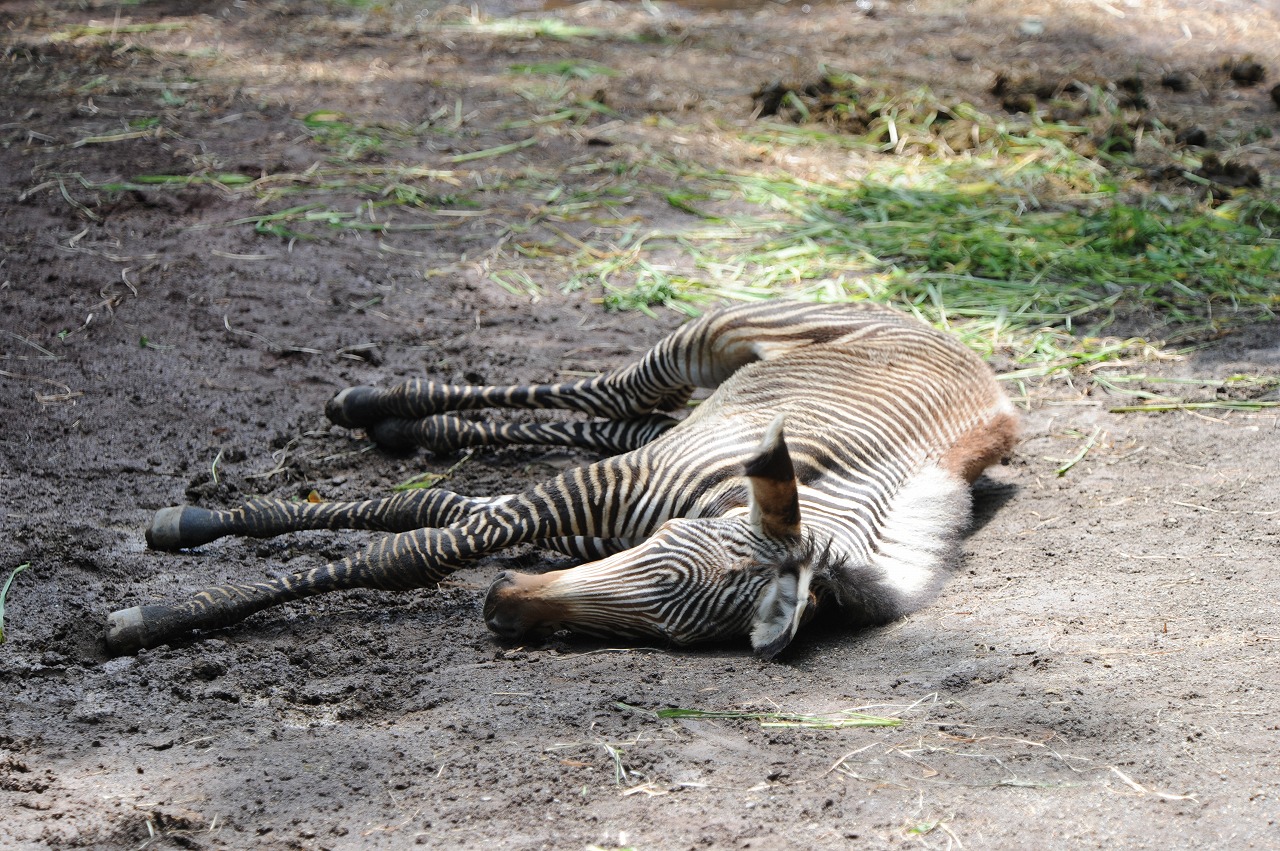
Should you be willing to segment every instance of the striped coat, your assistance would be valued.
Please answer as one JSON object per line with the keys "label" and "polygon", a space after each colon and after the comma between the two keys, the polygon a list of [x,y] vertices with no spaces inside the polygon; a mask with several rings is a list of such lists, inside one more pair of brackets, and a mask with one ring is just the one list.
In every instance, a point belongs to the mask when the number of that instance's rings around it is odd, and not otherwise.
{"label": "striped coat", "polygon": [[[558,384],[473,388],[413,380],[389,389],[349,388],[330,401],[326,412],[335,423],[362,428],[384,446],[422,445],[437,449],[508,443],[578,445],[622,453],[498,498],[470,498],[442,491],[419,491],[354,503],[255,502],[230,512],[184,507],[160,511],[147,537],[154,548],[171,549],[197,545],[227,534],[266,536],[304,528],[373,528],[396,532],[355,556],[287,578],[210,589],[183,603],[134,607],[111,615],[107,640],[118,653],[159,643],[187,631],[223,626],[281,601],[352,586],[394,589],[430,586],[479,555],[530,541],[586,558],[583,566],[535,575],[503,573],[492,584],[484,604],[487,625],[503,637],[523,638],[565,629],[594,635],[662,639],[681,644],[742,636],[766,658],[780,651],[818,606],[836,607],[852,626],[886,622],[926,603],[944,583],[969,516],[969,483],[1011,450],[1017,416],[986,365],[955,339],[886,307],[769,302],[729,308],[687,323],[632,365],[593,378]],[[566,408],[594,417],[585,421],[518,425],[466,420],[450,412],[489,407]],[[715,391],[680,422],[662,413],[682,407],[697,387]]]}

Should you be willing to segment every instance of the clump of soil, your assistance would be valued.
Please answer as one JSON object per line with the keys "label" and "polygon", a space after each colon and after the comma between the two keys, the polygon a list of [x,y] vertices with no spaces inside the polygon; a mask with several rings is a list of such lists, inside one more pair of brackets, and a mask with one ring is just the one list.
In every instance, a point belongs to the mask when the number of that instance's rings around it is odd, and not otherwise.
{"label": "clump of soil", "polygon": [[1194,174],[1199,177],[1212,183],[1216,188],[1260,188],[1262,184],[1261,174],[1257,168],[1239,163],[1220,161],[1215,154],[1211,153],[1205,156],[1200,167]]}
{"label": "clump of soil", "polygon": [[[1199,123],[1184,125],[1183,111],[1188,102],[1214,103],[1232,89],[1251,87],[1266,79],[1266,67],[1252,58],[1232,59],[1202,71],[1173,70],[1157,76],[1135,73],[1114,77],[1089,73],[1063,74],[997,72],[988,92],[1007,113],[1031,116],[1040,124],[1040,132],[1054,132],[1043,123],[1060,125],[1059,134],[1073,149],[1112,168],[1121,165],[1112,158],[1132,159],[1141,136],[1164,142],[1156,154],[1148,151],[1141,164],[1152,176],[1196,190],[1207,184],[1218,202],[1235,196],[1234,190],[1261,187],[1261,174],[1255,166],[1206,154],[1200,167],[1189,171],[1178,158],[1179,147],[1205,148],[1219,143],[1219,130]],[[790,83],[774,80],[757,88],[752,95],[755,117],[774,117],[794,123],[820,123],[836,131],[856,135],[897,154],[956,153],[974,148],[996,136],[995,122],[978,115],[967,100],[945,98],[928,87],[909,92],[891,90],[851,76],[827,73],[806,82]],[[1166,104],[1146,94],[1153,84],[1180,96],[1177,105]],[[1260,135],[1270,134],[1270,125],[1259,125]]]}

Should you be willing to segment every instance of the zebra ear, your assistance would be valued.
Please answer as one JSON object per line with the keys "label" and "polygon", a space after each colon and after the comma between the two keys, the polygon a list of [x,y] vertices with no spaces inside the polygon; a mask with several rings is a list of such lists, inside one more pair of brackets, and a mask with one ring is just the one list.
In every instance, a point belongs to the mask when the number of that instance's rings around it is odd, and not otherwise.
{"label": "zebra ear", "polygon": [[[800,542],[801,521],[795,472],[784,437],[784,418],[779,414],[768,428],[757,452],[744,466],[750,487],[751,524],[757,533],[768,539],[790,543]],[[811,570],[808,564],[789,557],[778,565],[776,573],[761,592],[756,604],[751,635],[752,647],[761,658],[771,659],[789,644],[800,624],[808,602]]]}
{"label": "zebra ear", "polygon": [[795,473],[784,437],[784,417],[780,413],[768,428],[755,455],[744,464],[744,471],[750,486],[751,525],[759,534],[772,539],[796,539],[801,535],[800,514]]}
{"label": "zebra ear", "polygon": [[812,572],[810,564],[790,560],[780,566],[777,574],[762,591],[757,601],[751,636],[752,645],[756,654],[766,660],[774,657],[790,643],[802,622],[809,602],[810,583]]}

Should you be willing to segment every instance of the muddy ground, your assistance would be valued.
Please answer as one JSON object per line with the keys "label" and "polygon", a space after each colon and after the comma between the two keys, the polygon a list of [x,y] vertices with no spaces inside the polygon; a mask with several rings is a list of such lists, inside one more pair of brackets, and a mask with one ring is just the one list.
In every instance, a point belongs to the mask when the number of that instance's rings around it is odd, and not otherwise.
{"label": "muddy ground", "polygon": [[[1197,84],[1182,94],[1154,87],[1171,123],[1206,127],[1210,142],[1274,180],[1276,115],[1267,91],[1280,75],[1280,18],[1263,1],[887,2],[725,9],[597,3],[548,11],[516,2],[487,12],[605,27],[640,37],[567,42],[446,28],[468,13],[455,7],[166,2],[8,2],[0,11],[6,31],[0,102],[0,458],[0,572],[29,562],[10,590],[0,651],[0,846],[7,848],[884,848],[1273,848],[1280,844],[1280,575],[1280,425],[1273,410],[1119,414],[1061,381],[1027,389],[1025,437],[1014,458],[978,485],[978,517],[957,576],[933,607],[883,630],[807,632],[778,662],[760,663],[743,648],[620,648],[558,636],[539,646],[507,647],[487,634],[479,613],[484,588],[497,569],[548,563],[535,551],[486,560],[439,590],[393,596],[361,591],[292,604],[211,636],[111,659],[100,636],[108,612],[144,601],[172,599],[211,583],[313,566],[360,547],[361,533],[314,533],[265,542],[227,540],[176,555],[148,552],[141,534],[157,508],[187,502],[219,507],[254,494],[357,498],[459,459],[388,456],[322,419],[323,403],[340,387],[417,375],[468,381],[542,380],[615,366],[658,339],[681,315],[606,312],[599,288],[560,293],[556,257],[528,249],[565,235],[601,248],[626,227],[682,228],[695,222],[661,198],[680,178],[649,166],[654,151],[714,165],[819,173],[853,167],[834,153],[755,150],[733,133],[751,121],[752,93],[770,81],[813,74],[821,62],[904,87],[927,81],[994,111],[997,73],[1190,74]],[[401,220],[428,227],[379,234],[346,228],[309,240],[227,223],[289,206],[212,186],[101,189],[140,174],[305,174],[343,142],[305,131],[302,118],[320,109],[387,126],[439,124],[359,161],[411,163],[452,173],[438,188],[480,201]],[[569,56],[623,70],[603,84],[614,115],[575,125],[510,125],[540,115],[508,69]],[[1280,373],[1280,326],[1250,324],[1183,358],[1128,366],[1155,374],[1216,379]],[[478,453],[453,471],[450,488],[481,494],[504,492],[588,455],[515,450]],[[856,708],[902,719],[895,728],[820,730],[729,720],[658,719],[661,707],[824,713]],[[589,217],[564,214],[545,187],[583,187],[639,169],[646,178]],[[1251,55],[1272,77],[1253,86],[1222,83],[1222,65]],[[537,141],[503,156],[459,161],[457,155],[531,138]],[[526,274],[537,296],[495,283],[493,272]],[[325,196],[356,211],[370,196],[348,186]],[[1098,428],[1096,444],[1064,477],[1054,473]]]}

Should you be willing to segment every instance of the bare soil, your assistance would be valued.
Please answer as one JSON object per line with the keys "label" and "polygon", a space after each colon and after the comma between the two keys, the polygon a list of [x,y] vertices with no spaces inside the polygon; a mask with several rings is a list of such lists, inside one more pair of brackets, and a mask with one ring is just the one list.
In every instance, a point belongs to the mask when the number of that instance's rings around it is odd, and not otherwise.
{"label": "bare soil", "polygon": [[[323,402],[341,387],[417,375],[471,381],[545,380],[618,365],[682,319],[605,311],[596,292],[559,293],[552,259],[526,249],[560,232],[599,246],[627,226],[677,228],[693,222],[661,198],[679,178],[654,170],[644,191],[616,197],[613,224],[558,214],[535,178],[541,169],[572,189],[605,178],[574,166],[610,161],[621,175],[654,150],[707,163],[817,174],[853,167],[824,154],[757,150],[722,131],[750,123],[754,94],[772,82],[813,79],[822,63],[905,88],[925,82],[995,112],[995,77],[1188,75],[1185,91],[1146,86],[1169,126],[1204,128],[1209,146],[1275,180],[1277,115],[1267,92],[1280,75],[1280,20],[1273,4],[1243,0],[926,1],[727,9],[599,3],[549,10],[516,1],[488,11],[605,27],[646,38],[571,42],[474,34],[438,25],[468,14],[456,8],[164,0],[134,4],[6,2],[0,113],[0,400],[0,572],[30,562],[9,593],[0,658],[0,846],[7,848],[799,848],[1274,848],[1280,846],[1280,573],[1280,429],[1274,411],[1112,414],[1109,400],[1059,383],[1027,393],[1024,439],[1015,457],[978,484],[976,521],[959,574],[932,608],[881,630],[810,629],[775,663],[760,663],[742,646],[682,650],[616,647],[558,636],[541,646],[505,647],[484,630],[479,603],[495,571],[552,562],[533,550],[484,561],[440,589],[396,596],[359,591],[288,605],[216,634],[114,659],[101,641],[106,613],[144,601],[173,599],[213,583],[309,567],[361,546],[360,533],[302,534],[265,542],[227,540],[176,555],[148,552],[141,535],[155,509],[185,502],[221,507],[256,494],[354,499],[459,459],[385,455],[322,419]],[[382,235],[342,230],[308,241],[227,224],[265,209],[211,185],[111,192],[85,186],[155,173],[301,174],[335,152],[300,121],[315,110],[334,110],[368,125],[437,122],[449,132],[416,136],[364,160],[410,162],[493,183],[479,205],[413,221],[433,227]],[[527,138],[536,105],[511,83],[511,65],[569,58],[595,60],[623,72],[603,83],[616,117],[538,131],[536,145],[466,164],[448,158]],[[1212,378],[1280,372],[1280,326],[1248,326],[1181,359],[1135,366],[1154,375]],[[478,453],[454,470],[448,487],[478,494],[505,492],[586,455],[513,450]],[[824,713],[856,708],[902,719],[900,727],[832,730],[655,717],[658,707]],[[512,294],[490,277],[517,269],[542,287],[537,297]],[[1231,82],[1229,67],[1248,56],[1271,76],[1261,83]],[[1063,476],[1055,473],[1098,428],[1096,445]],[[55,36],[93,22],[107,35]],[[356,210],[368,193],[331,190]]]}

